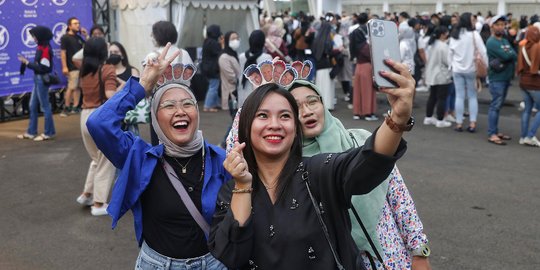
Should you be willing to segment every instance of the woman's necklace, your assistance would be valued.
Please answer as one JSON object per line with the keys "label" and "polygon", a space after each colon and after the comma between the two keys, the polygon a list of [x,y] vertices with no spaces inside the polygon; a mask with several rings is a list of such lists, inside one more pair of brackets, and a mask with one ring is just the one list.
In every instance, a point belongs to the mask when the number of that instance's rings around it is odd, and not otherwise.
{"label": "woman's necklace", "polygon": [[[182,165],[175,157],[174,159],[177,164],[181,167],[181,172],[182,174],[186,174],[187,172],[187,166],[192,159],[194,157],[192,156],[187,162],[185,165]],[[204,165],[204,159],[203,161],[203,167]]]}
{"label": "woman's necklace", "polygon": [[[199,181],[200,182],[202,182],[204,178],[205,166],[205,152],[203,147],[202,156],[202,168],[201,175]],[[183,175],[187,173],[187,166],[194,156],[192,156],[185,165],[183,165],[175,158],[173,158],[178,165],[183,169],[181,171]]]}
{"label": "woman's necklace", "polygon": [[271,190],[276,188],[278,184],[277,177],[275,179],[273,184],[272,185],[268,185],[264,182],[262,177],[259,178],[261,178],[261,182],[262,182],[266,189],[267,190]]}

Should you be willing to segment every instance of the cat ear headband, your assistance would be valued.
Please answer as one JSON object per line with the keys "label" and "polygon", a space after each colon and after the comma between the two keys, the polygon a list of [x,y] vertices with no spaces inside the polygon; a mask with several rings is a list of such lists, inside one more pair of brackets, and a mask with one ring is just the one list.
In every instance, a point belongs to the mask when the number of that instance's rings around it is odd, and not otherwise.
{"label": "cat ear headband", "polygon": [[290,65],[281,60],[274,61],[274,62],[268,60],[262,62],[258,65],[254,64],[249,65],[243,72],[244,75],[250,82],[255,87],[268,83],[275,83],[286,88],[294,83],[295,80],[300,79],[306,80],[309,76],[313,67],[313,63],[309,60],[305,60],[304,62],[296,61],[290,64]]}

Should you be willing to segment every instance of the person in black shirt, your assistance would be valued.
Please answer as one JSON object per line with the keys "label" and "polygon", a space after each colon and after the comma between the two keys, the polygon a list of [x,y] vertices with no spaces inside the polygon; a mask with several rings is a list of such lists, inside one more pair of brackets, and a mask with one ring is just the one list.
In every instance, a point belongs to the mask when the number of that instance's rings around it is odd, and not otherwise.
{"label": "person in black shirt", "polygon": [[201,67],[203,75],[208,79],[209,84],[204,103],[204,111],[213,112],[217,112],[220,107],[220,100],[218,94],[220,82],[218,60],[222,51],[223,35],[218,25],[210,25],[207,30],[207,36],[203,43],[202,54],[202,60]]}
{"label": "person in black shirt", "polygon": [[395,89],[380,89],[386,94],[393,111],[362,147],[336,154],[323,154],[302,158],[302,130],[298,117],[300,105],[288,91],[273,83],[260,86],[245,100],[239,121],[238,140],[224,162],[224,168],[234,177],[220,191],[209,240],[210,252],[229,268],[252,269],[335,269],[339,266],[349,269],[356,269],[358,251],[350,234],[351,226],[348,210],[352,195],[365,194],[382,182],[390,173],[396,161],[405,152],[406,144],[401,138],[403,132],[412,128],[412,102],[415,85],[407,66],[387,59],[385,63],[398,73],[381,71],[382,75],[398,83],[400,87]]}
{"label": "person in black shirt", "polygon": [[[128,58],[127,53],[124,47],[121,43],[117,42],[112,42],[109,46],[109,58],[107,59],[107,63],[115,66],[116,75],[119,85],[118,89],[122,89],[126,82],[132,76],[139,77],[139,71],[134,67],[130,65]],[[122,126],[122,129],[132,131],[134,134],[139,135],[138,121],[136,122],[137,117],[134,118],[126,117]],[[136,106],[146,106],[148,101],[144,99]]]}
{"label": "person in black shirt", "polygon": [[[123,89],[110,98],[91,115],[87,122],[88,129],[97,146],[114,165],[121,170],[114,186],[107,212],[113,218],[113,229],[121,217],[131,209],[133,215],[136,237],[141,248],[137,260],[135,269],[192,269],[196,270],[211,269],[227,269],[209,253],[207,242],[209,227],[215,209],[217,194],[222,184],[229,180],[230,176],[221,165],[225,157],[224,150],[205,141],[199,127],[199,111],[194,94],[184,80],[168,80],[156,89],[157,82],[182,51],[178,50],[166,57],[172,44],[168,43],[159,55],[148,59],[139,79],[130,78]],[[153,126],[161,144],[153,146],[131,132],[124,132],[119,128],[127,111],[133,108],[143,98],[151,94],[155,90],[151,104]],[[181,186],[185,191],[185,196],[180,194]]]}
{"label": "person in black shirt", "polygon": [[[72,60],[73,55],[79,51],[84,46],[84,39],[79,34],[83,34],[88,39],[88,34],[86,29],[80,27],[80,23],[78,19],[74,17],[70,17],[67,22],[68,27],[66,32],[61,39],[61,51],[62,73],[68,78],[68,84],[64,93],[64,108],[61,114],[62,117],[66,117],[69,112],[79,112],[80,91],[78,87],[79,74],[79,70],[74,64]],[[73,107],[71,107],[71,102],[73,99]]]}

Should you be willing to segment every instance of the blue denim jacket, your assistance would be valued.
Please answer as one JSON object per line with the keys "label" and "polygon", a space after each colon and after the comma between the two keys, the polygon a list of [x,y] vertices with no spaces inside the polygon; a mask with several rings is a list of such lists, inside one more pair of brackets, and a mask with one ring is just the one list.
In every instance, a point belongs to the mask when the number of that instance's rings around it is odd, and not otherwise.
{"label": "blue denim jacket", "polygon": [[[135,78],[130,78],[123,89],[101,106],[91,115],[86,123],[89,131],[97,146],[114,165],[121,170],[112,192],[112,196],[107,211],[112,218],[112,229],[116,227],[118,221],[129,209],[133,211],[135,231],[139,246],[142,245],[142,208],[139,198],[149,184],[155,167],[165,151],[163,145],[152,146],[139,137],[130,132],[121,131],[121,124],[127,111],[133,109],[138,102],[146,95],[144,89]],[[222,184],[228,181],[231,177],[222,165],[225,158],[224,150],[205,141],[205,164],[204,183],[201,197],[202,203],[202,214],[208,223],[211,224],[215,208],[218,193]]]}

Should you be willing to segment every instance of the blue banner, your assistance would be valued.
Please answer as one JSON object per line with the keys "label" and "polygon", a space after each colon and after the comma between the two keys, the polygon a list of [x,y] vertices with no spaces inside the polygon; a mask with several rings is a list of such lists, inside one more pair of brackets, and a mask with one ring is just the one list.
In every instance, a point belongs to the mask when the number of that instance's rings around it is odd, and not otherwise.
{"label": "blue banner", "polygon": [[62,69],[60,57],[60,40],[67,28],[67,20],[72,17],[76,17],[80,21],[81,26],[89,30],[93,23],[92,14],[92,0],[0,0],[0,97],[23,93],[32,91],[33,85],[33,71],[27,69],[24,75],[20,75],[20,62],[17,57],[19,53],[31,61],[33,61],[37,46],[30,34],[29,30],[38,25],[42,25],[48,27],[52,30],[54,36],[50,43],[54,51],[54,69],[60,77],[62,82],[56,86],[52,86],[51,89],[60,88],[64,87],[66,83],[66,79],[62,74]]}

